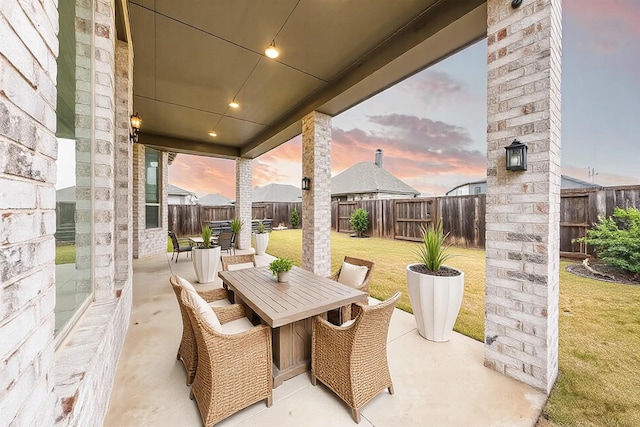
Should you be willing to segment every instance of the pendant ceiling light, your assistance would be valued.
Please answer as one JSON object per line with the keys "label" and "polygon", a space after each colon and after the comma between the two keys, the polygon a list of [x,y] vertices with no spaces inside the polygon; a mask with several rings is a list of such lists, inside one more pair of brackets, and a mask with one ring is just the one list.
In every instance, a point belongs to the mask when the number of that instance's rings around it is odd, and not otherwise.
{"label": "pendant ceiling light", "polygon": [[239,108],[239,103],[237,103],[234,99],[233,101],[229,103],[229,107],[234,108],[234,109]]}
{"label": "pendant ceiling light", "polygon": [[216,130],[212,130],[208,132],[208,135],[212,137],[216,137],[217,135],[218,134],[214,131]]}

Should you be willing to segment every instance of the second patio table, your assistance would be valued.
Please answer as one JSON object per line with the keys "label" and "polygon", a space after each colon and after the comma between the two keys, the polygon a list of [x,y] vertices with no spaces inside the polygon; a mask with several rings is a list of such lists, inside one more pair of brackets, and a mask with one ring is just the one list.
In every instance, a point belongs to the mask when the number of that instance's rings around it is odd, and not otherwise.
{"label": "second patio table", "polygon": [[252,309],[267,324],[273,328],[274,387],[279,386],[283,381],[308,370],[310,366],[312,317],[316,315],[324,315],[329,311],[356,302],[366,302],[368,297],[366,293],[313,273],[296,266],[289,272],[289,283],[279,283],[266,266],[232,271],[222,271],[218,273],[223,282],[235,295],[235,303],[242,302]]}

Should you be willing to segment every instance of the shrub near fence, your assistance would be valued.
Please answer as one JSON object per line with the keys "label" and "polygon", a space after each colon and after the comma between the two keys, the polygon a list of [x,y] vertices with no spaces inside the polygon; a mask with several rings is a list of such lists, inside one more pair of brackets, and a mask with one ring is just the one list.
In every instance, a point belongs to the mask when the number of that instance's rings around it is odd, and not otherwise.
{"label": "shrub near fence", "polygon": [[[449,232],[449,242],[457,246],[485,248],[485,235],[486,195],[432,197],[428,198],[368,200],[344,202],[332,202],[332,212],[331,225],[333,230],[351,233],[349,218],[358,207],[367,210],[369,217],[369,226],[364,235],[376,237],[420,241],[420,225],[426,226],[434,219],[442,217],[444,232]],[[611,216],[615,207],[625,208],[632,207],[640,208],[640,186],[625,186],[562,190],[560,212],[560,248],[562,256],[591,254],[593,250],[580,243],[573,243],[573,239],[584,236],[587,229],[597,222],[598,215]],[[231,220],[235,215],[235,206],[210,207],[169,205],[169,229],[180,235],[199,235],[203,222],[215,220]],[[252,219],[272,218],[273,227],[282,223],[290,227],[291,212],[295,206],[302,213],[301,202],[291,203],[255,203],[252,208]]]}

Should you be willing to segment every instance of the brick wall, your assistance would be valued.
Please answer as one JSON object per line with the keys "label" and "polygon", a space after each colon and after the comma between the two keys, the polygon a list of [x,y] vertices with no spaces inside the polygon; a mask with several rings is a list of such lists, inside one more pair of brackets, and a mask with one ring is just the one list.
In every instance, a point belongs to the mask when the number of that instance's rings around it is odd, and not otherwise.
{"label": "brick wall", "polygon": [[57,144],[55,137],[56,119],[56,58],[58,50],[56,1],[44,0],[39,2],[0,2],[0,367],[0,425],[47,425],[53,419],[54,397],[51,391],[54,384],[50,374],[54,360],[53,333],[54,329],[55,279],[54,259],[55,253],[55,191]]}
{"label": "brick wall", "polygon": [[[559,207],[560,197],[560,92],[561,14],[560,0],[525,1],[519,9],[512,9],[509,1],[489,0],[487,4],[488,20],[488,167],[487,171],[485,365],[548,393],[556,379],[558,368]],[[523,172],[505,171],[505,147],[516,138],[528,146],[528,170]]]}
{"label": "brick wall", "polygon": [[[145,148],[143,144],[134,144],[133,147],[133,225],[133,254],[134,258],[140,258],[160,253],[167,252],[168,222],[167,192],[168,184],[168,156],[166,152],[161,153],[161,203],[161,227],[158,228],[146,229],[145,218]],[[143,142],[144,135],[140,134],[140,142]]]}
{"label": "brick wall", "polygon": [[[76,4],[77,70],[76,118],[77,152],[82,162],[77,168],[77,200],[82,206],[82,236],[75,236],[82,241],[83,269],[94,289],[94,299],[65,341],[56,351],[56,362],[52,373],[55,380],[54,392],[57,400],[55,407],[55,426],[101,425],[106,413],[119,357],[128,326],[131,302],[131,261],[116,259],[116,249],[126,251],[127,246],[116,235],[116,212],[120,224],[130,218],[130,191],[126,184],[130,178],[129,168],[122,164],[129,161],[128,114],[132,100],[131,87],[132,64],[129,46],[123,42],[116,42],[115,3],[111,0],[97,0],[93,3],[80,3]],[[116,282],[116,264],[120,270],[120,277]]]}
{"label": "brick wall", "polygon": [[311,189],[302,192],[303,201],[302,206],[303,241],[302,256],[303,267],[317,274],[327,276],[331,274],[331,249],[330,242],[331,220],[331,117],[318,112],[312,112],[303,118],[302,129],[302,176],[311,178]]}
{"label": "brick wall", "polygon": [[238,249],[246,249],[251,247],[251,236],[252,204],[251,200],[252,180],[252,159],[236,158],[236,193],[235,216],[243,221],[244,225],[240,232],[240,236],[237,237]]}
{"label": "brick wall", "polygon": [[133,90],[130,75],[133,68],[133,55],[130,45],[122,41],[116,41],[116,71],[115,75],[116,93],[116,102],[115,106],[116,114],[115,169],[115,268],[115,288],[120,289],[130,281],[133,273],[132,264],[133,255],[132,204],[132,145],[129,139],[129,118],[132,113]]}

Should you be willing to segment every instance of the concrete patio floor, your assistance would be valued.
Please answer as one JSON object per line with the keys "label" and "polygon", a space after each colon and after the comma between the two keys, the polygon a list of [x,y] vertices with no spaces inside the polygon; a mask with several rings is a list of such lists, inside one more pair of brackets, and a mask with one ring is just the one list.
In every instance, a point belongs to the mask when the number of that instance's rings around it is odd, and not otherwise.
{"label": "concrete patio floor", "polygon": [[[392,317],[388,339],[388,358],[395,391],[393,396],[383,391],[361,410],[363,427],[427,426],[442,427],[502,426],[517,427],[534,426],[546,399],[544,394],[484,367],[482,343],[456,333],[448,343],[431,343],[418,335],[412,315],[396,309]],[[141,426],[201,426],[202,422],[195,401],[190,400],[184,367],[176,358],[182,327],[178,305],[168,280],[172,271],[188,279],[200,290],[221,286],[220,279],[210,285],[198,285],[191,261],[181,254],[179,262],[169,262],[170,253],[134,261],[133,304],[130,324],[119,365],[105,425],[116,427]],[[308,373],[289,380],[274,390],[274,404],[268,409],[263,401],[244,409],[216,425],[221,427],[238,426],[355,426],[348,407],[322,384],[312,387]],[[266,265],[272,257],[267,255],[256,257],[260,265]]]}

